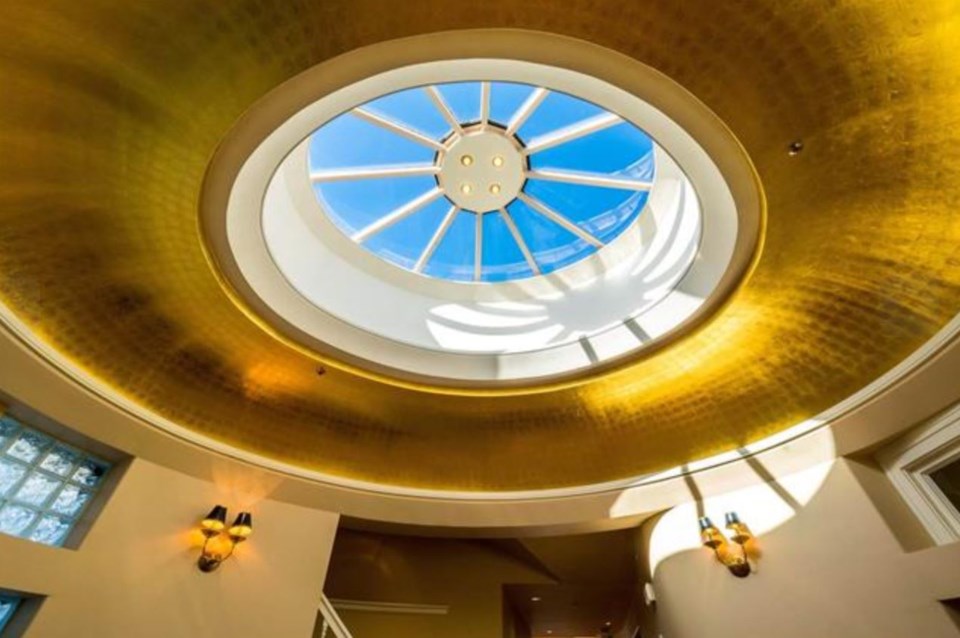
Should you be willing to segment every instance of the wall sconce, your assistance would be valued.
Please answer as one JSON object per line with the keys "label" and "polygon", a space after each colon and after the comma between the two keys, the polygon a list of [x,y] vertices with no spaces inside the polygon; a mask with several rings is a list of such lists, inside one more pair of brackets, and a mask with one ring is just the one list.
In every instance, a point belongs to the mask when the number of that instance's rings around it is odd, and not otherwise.
{"label": "wall sconce", "polygon": [[[221,505],[216,505],[200,523],[200,530],[204,537],[201,555],[198,560],[198,568],[203,572],[208,573],[217,569],[221,564],[232,556],[237,545],[245,541],[252,533],[252,515],[248,512],[241,512],[230,527],[226,528],[227,509]],[[210,548],[210,542],[223,535],[225,529],[228,542],[226,549],[223,543],[216,543],[214,548]]]}
{"label": "wall sconce", "polygon": [[713,524],[709,517],[701,517],[699,521],[702,544],[706,547],[714,550],[717,560],[727,567],[734,576],[745,579],[752,571],[745,545],[753,536],[746,524],[742,523],[735,512],[728,512],[725,516],[726,527],[730,533],[730,538],[739,548],[739,552],[735,552],[730,548],[726,538]]}

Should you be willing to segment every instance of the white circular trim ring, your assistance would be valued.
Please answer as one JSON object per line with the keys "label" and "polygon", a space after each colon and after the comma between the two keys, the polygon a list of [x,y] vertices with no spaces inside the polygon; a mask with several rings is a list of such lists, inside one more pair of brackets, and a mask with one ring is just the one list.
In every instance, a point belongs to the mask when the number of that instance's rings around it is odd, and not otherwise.
{"label": "white circular trim ring", "polygon": [[[497,382],[537,381],[579,371],[644,349],[693,316],[724,276],[737,241],[737,210],[729,188],[717,166],[699,144],[668,116],[635,96],[594,77],[555,67],[514,60],[475,59],[432,62],[387,71],[333,92],[300,110],[264,139],[244,163],[232,185],[226,213],[227,235],[232,255],[248,285],[266,306],[303,333],[351,355],[412,376],[456,382]],[[664,151],[658,154],[658,173],[671,164],[689,179],[701,207],[702,240],[689,268],[676,268],[674,281],[656,288],[663,293],[625,313],[622,304],[606,304],[596,287],[609,293],[608,300],[645,297],[641,282],[617,275],[617,267],[637,254],[639,232],[626,232],[594,256],[548,276],[494,285],[471,286],[425,278],[386,263],[344,238],[323,215],[302,174],[293,179],[282,179],[289,163],[304,171],[306,137],[326,121],[357,105],[384,94],[414,86],[478,79],[520,82],[539,85],[587,99],[644,129]],[[474,311],[486,304],[556,298],[561,289],[567,295],[580,295],[591,311],[608,307],[613,315],[596,314],[592,324],[584,325],[568,314],[550,318],[557,325],[576,324],[581,328],[559,343],[535,341],[533,348],[494,344],[485,352],[443,343],[427,329],[427,316],[413,312],[398,330],[388,330],[401,310],[419,306],[411,300],[426,300],[427,307],[453,303]],[[334,303],[316,272],[337,272],[336,278],[326,280],[341,291],[354,291],[352,303]],[[308,206],[297,184],[301,181],[313,204]],[[356,291],[361,291],[368,303],[356,303]],[[578,303],[563,304],[568,311]],[[331,232],[320,231],[324,222]],[[650,218],[645,210],[638,219]],[[657,199],[652,191],[649,206]]]}

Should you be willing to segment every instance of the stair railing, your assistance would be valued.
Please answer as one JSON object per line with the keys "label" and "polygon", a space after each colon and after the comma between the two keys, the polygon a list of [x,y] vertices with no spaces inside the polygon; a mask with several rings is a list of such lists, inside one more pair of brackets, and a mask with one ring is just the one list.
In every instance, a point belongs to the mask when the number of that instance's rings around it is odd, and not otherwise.
{"label": "stair railing", "polygon": [[332,604],[325,594],[322,594],[320,603],[321,621],[321,627],[320,638],[352,638],[352,636],[337,613]]}

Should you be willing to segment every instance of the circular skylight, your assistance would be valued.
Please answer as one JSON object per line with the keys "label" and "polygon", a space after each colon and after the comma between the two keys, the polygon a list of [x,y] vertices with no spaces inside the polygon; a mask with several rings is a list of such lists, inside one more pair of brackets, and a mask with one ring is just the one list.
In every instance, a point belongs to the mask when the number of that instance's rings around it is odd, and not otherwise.
{"label": "circular skylight", "polygon": [[349,238],[388,263],[431,277],[455,281],[500,282],[546,274],[588,258],[631,226],[646,205],[655,173],[654,143],[639,127],[592,103],[564,93],[520,82],[447,82],[405,89],[364,103],[327,122],[310,136],[307,161],[314,192],[327,216]]}
{"label": "circular skylight", "polygon": [[[432,61],[393,68],[332,89],[322,73],[281,94],[317,97],[278,122],[269,102],[260,113],[274,128],[227,178],[232,185],[223,218],[211,218],[208,233],[217,256],[236,266],[236,284],[283,336],[336,360],[401,379],[447,385],[477,384],[510,385],[553,379],[613,363],[672,339],[684,327],[708,315],[729,288],[730,267],[740,240],[737,205],[724,175],[698,142],[668,115],[640,97],[593,76],[553,66],[510,59],[469,58]],[[736,143],[723,137],[722,149],[738,150]],[[655,73],[649,82],[670,92]],[[738,265],[752,253],[741,250]],[[680,102],[695,111],[699,102]]]}

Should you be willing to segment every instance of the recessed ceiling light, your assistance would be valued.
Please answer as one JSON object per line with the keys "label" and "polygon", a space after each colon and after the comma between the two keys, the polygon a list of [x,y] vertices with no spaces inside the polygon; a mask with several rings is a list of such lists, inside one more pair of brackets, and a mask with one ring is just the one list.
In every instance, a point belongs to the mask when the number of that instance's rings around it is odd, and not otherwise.
{"label": "recessed ceiling light", "polygon": [[500,193],[501,189],[501,188],[500,184],[496,183],[494,183],[489,186],[489,189],[490,193],[495,195]]}
{"label": "recessed ceiling light", "polygon": [[460,161],[463,166],[469,166],[473,164],[473,159],[472,155],[466,154],[462,156],[461,155]]}
{"label": "recessed ceiling light", "polygon": [[503,166],[504,164],[504,158],[501,156],[497,155],[492,158],[492,162],[493,166],[498,167],[498,168]]}
{"label": "recessed ceiling light", "polygon": [[533,602],[537,602],[541,601],[541,597],[537,596],[533,596],[529,599]]}
{"label": "recessed ceiling light", "polygon": [[460,186],[460,191],[465,195],[469,195],[472,191],[473,189],[471,184],[467,183],[462,183]]}

